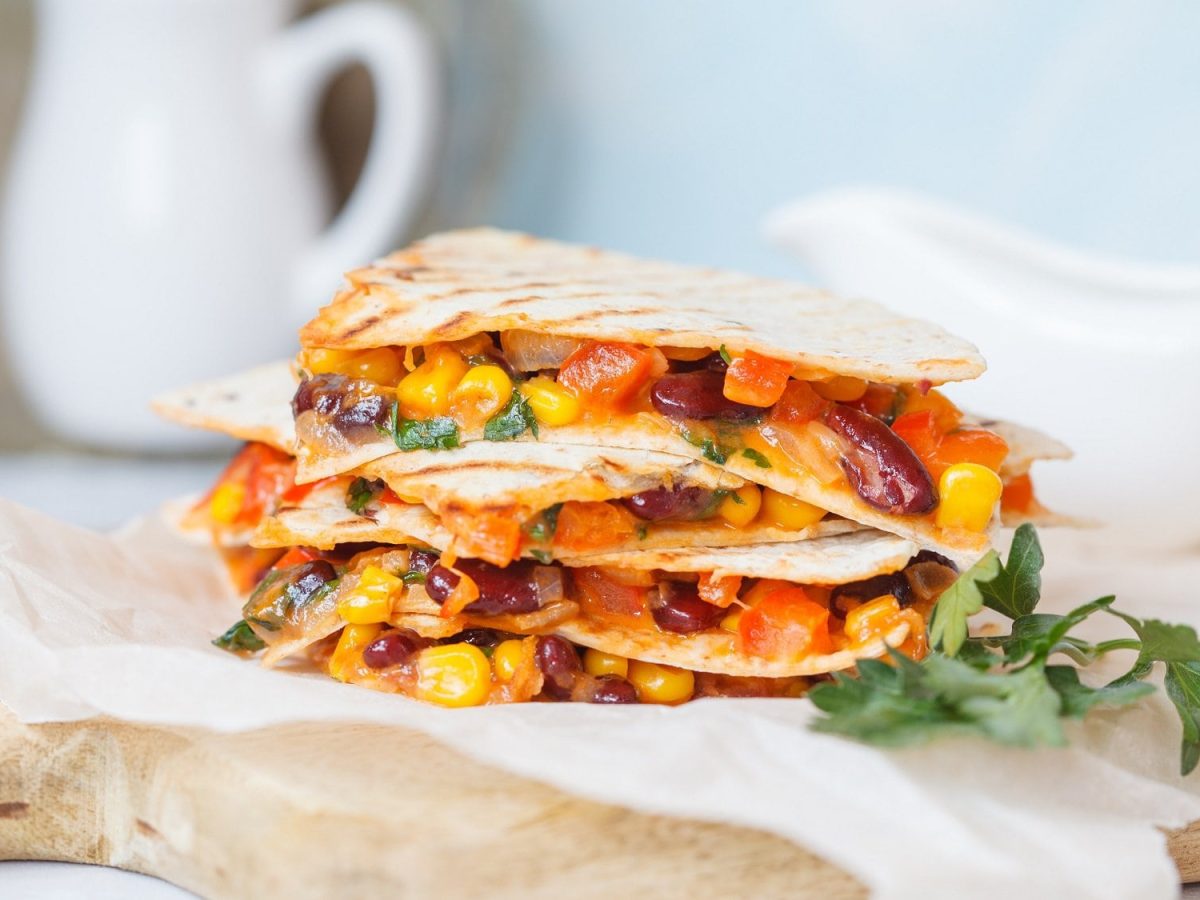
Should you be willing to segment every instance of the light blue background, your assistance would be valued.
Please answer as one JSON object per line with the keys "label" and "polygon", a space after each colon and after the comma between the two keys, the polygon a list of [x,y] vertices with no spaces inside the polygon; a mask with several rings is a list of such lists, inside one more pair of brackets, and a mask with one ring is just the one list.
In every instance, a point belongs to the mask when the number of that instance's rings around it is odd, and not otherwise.
{"label": "light blue background", "polygon": [[777,204],[834,185],[873,183],[918,189],[1078,246],[1146,260],[1195,260],[1200,243],[1200,2],[1020,0],[1016,2],[713,0],[531,0],[514,5],[520,16],[519,104],[510,123],[516,143],[502,170],[493,220],[498,224],[686,261],[717,263],[779,274],[796,272],[796,264],[762,243],[756,231],[763,214]]}

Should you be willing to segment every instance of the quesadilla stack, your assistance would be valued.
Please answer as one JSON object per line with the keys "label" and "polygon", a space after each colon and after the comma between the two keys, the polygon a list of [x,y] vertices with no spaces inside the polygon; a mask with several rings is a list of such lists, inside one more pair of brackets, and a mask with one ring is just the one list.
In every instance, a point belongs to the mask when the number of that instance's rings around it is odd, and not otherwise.
{"label": "quesadilla stack", "polygon": [[701,695],[795,695],[812,679],[895,649],[917,658],[926,651],[925,622],[936,598],[987,548],[999,509],[1012,518],[1046,516],[1033,494],[1028,470],[1035,459],[1067,457],[1066,447],[1029,429],[965,416],[934,386],[977,376],[985,367],[975,348],[932,325],[897,316],[877,306],[749,276],[663,264],[492,230],[467,230],[432,237],[348,277],[347,287],[301,331],[301,350],[293,364],[277,364],[160,399],[159,411],[186,424],[217,429],[250,441],[184,523],[210,532],[250,595],[241,620],[221,641],[235,650],[263,649],[267,665],[303,653],[340,679],[453,706],[540,699],[677,702]]}

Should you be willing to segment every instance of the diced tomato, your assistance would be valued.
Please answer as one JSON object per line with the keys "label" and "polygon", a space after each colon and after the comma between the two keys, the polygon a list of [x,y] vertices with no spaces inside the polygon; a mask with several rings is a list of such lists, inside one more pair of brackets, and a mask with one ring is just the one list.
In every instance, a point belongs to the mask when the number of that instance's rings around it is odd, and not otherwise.
{"label": "diced tomato", "polygon": [[291,456],[266,444],[250,441],[233,458],[219,477],[215,490],[224,484],[239,484],[243,490],[242,501],[236,516],[230,524],[249,526],[256,525],[275,504],[285,491],[294,484],[296,462]]}
{"label": "diced tomato", "polygon": [[794,367],[792,363],[771,358],[748,350],[745,355],[734,358],[730,363],[725,374],[723,393],[726,399],[743,404],[765,408],[773,405],[780,400]]}
{"label": "diced tomato", "polygon": [[899,388],[895,385],[879,383],[870,383],[862,397],[848,404],[857,408],[890,424],[895,420],[904,398]]}
{"label": "diced tomato", "polygon": [[442,521],[459,539],[459,554],[466,556],[477,557],[498,566],[505,566],[518,556],[521,537],[520,523],[516,517],[491,513],[463,513],[447,510],[442,513]]}
{"label": "diced tomato", "polygon": [[938,429],[943,433],[947,433],[957,428],[962,420],[962,413],[954,404],[939,391],[932,389],[922,392],[918,389],[905,388],[903,406],[901,412],[905,414],[929,410],[933,412]]}
{"label": "diced tomato", "polygon": [[792,380],[787,383],[781,396],[772,408],[770,415],[771,421],[799,424],[818,419],[831,404],[816,393],[808,382]]}
{"label": "diced tomato", "polygon": [[572,569],[576,598],[588,613],[627,618],[645,618],[648,612],[646,587],[624,583],[608,576],[602,569],[593,567]]}
{"label": "diced tomato", "polygon": [[770,592],[759,603],[742,613],[738,626],[742,650],[753,655],[775,659],[798,659],[809,655],[831,652],[833,647],[828,628],[829,610],[812,601],[801,587],[790,586]]}
{"label": "diced tomato", "polygon": [[336,475],[305,484],[294,484],[284,491],[280,498],[281,503],[290,506],[299,504],[311,493],[317,489],[341,481],[350,482],[346,476]]}
{"label": "diced tomato", "polygon": [[938,458],[944,467],[958,463],[968,462],[982,465],[994,471],[998,471],[1008,454],[1009,447],[1000,435],[982,428],[967,428],[950,432],[943,437],[937,451]]}
{"label": "diced tomato", "polygon": [[951,465],[967,462],[980,464],[997,472],[1008,453],[1008,445],[999,435],[985,429],[977,428],[958,429],[945,434],[939,430],[935,410],[927,409],[903,414],[893,424],[893,429],[915,452],[935,480]]}
{"label": "diced tomato", "polygon": [[1029,511],[1034,504],[1034,492],[1031,477],[1027,474],[1023,474],[1012,479],[1005,484],[1001,498],[1001,508],[1005,511],[1024,513]]}
{"label": "diced tomato", "polygon": [[396,504],[407,505],[405,501],[390,488],[385,485],[376,501],[382,504]]}
{"label": "diced tomato", "polygon": [[896,418],[892,426],[893,431],[911,448],[935,479],[940,476],[940,471],[934,471],[937,466],[937,454],[942,435],[937,426],[933,410],[927,409],[919,411],[906,413]]}
{"label": "diced tomato", "polygon": [[659,350],[626,343],[592,341],[585,344],[567,357],[559,371],[558,383],[567,388],[589,404],[600,408],[613,409],[632,399],[649,379],[666,371],[666,359]]}
{"label": "diced tomato", "polygon": [[634,535],[636,527],[634,517],[625,508],[614,503],[567,501],[559,511],[553,542],[554,547],[571,552],[581,552],[603,548],[628,539]]}
{"label": "diced tomato", "polygon": [[740,576],[726,576],[718,578],[711,573],[701,573],[697,584],[698,594],[701,599],[713,605],[723,608],[728,608],[737,598],[744,579]]}
{"label": "diced tomato", "polygon": [[273,570],[280,570],[303,564],[314,560],[320,558],[320,554],[316,551],[310,548],[304,547],[292,547],[285,554],[276,561],[272,567]]}

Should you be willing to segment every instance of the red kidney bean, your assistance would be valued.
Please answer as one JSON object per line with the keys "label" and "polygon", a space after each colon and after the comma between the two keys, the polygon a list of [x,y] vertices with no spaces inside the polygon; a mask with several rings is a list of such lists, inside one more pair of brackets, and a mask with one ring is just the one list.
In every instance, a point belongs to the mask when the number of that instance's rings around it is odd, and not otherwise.
{"label": "red kidney bean", "polygon": [[[455,567],[474,581],[479,590],[479,597],[465,608],[464,612],[482,615],[514,614],[536,611],[541,605],[539,593],[533,575],[535,564],[530,561],[517,561],[503,568],[475,559],[460,559]],[[425,591],[439,605],[445,602],[460,581],[460,575],[438,563],[430,569],[426,576]]]}
{"label": "red kidney bean", "polygon": [[630,704],[639,702],[637,693],[635,688],[630,682],[619,676],[610,674],[596,677],[595,682],[587,698],[587,702],[605,704]]}
{"label": "red kidney bean", "polygon": [[483,648],[493,648],[504,641],[513,638],[517,638],[521,636],[489,628],[470,628],[443,640],[443,643],[468,643]]}
{"label": "red kidney bean", "polygon": [[877,576],[861,581],[835,586],[831,593],[831,605],[841,610],[838,602],[842,596],[865,602],[889,594],[896,597],[901,606],[909,606],[914,600],[910,584],[901,571]]}
{"label": "red kidney bean", "polygon": [[410,629],[399,629],[386,632],[370,643],[363,651],[364,664],[373,669],[385,669],[404,664],[421,649],[432,644],[431,640],[422,637]]}
{"label": "red kidney bean", "polygon": [[673,420],[694,419],[698,420],[717,419],[740,422],[757,420],[765,413],[763,409],[730,401],[723,395],[724,375],[718,372],[706,371],[668,374],[658,380],[652,388],[650,397],[653,407],[662,415]]}
{"label": "red kidney bean", "polygon": [[309,410],[314,410],[323,417],[336,429],[346,435],[385,424],[390,416],[391,402],[386,396],[374,392],[371,382],[352,380],[346,376],[337,374],[323,374],[314,376],[301,382],[294,396],[292,404],[294,417]]}
{"label": "red kidney bean", "polygon": [[569,699],[577,676],[581,670],[580,660],[574,646],[562,637],[552,635],[538,637],[535,652],[535,661],[544,678],[542,693],[554,699],[561,700]]}
{"label": "red kidney bean", "polygon": [[715,352],[698,360],[691,361],[677,360],[670,360],[669,369],[671,373],[682,373],[707,370],[723,373],[727,370],[728,365],[719,353]]}
{"label": "red kidney bean", "polygon": [[869,506],[893,514],[921,514],[931,511],[937,504],[937,493],[930,474],[912,449],[883,422],[867,413],[842,404],[834,404],[826,414],[826,424],[849,443],[849,448],[840,462],[852,487]]}
{"label": "red kidney bean", "polygon": [[713,509],[714,492],[700,487],[681,487],[671,488],[663,487],[632,495],[622,500],[625,507],[640,519],[654,521],[669,519],[691,519],[703,517]]}
{"label": "red kidney bean", "polygon": [[439,554],[433,551],[417,549],[410,551],[409,566],[409,570],[418,572],[427,573],[436,565],[439,559]]}
{"label": "red kidney bean", "polygon": [[959,570],[957,564],[944,555],[928,549],[922,549],[908,562],[907,566],[911,566],[923,562],[935,562],[957,573]]}
{"label": "red kidney bean", "polygon": [[680,582],[663,582],[656,593],[651,594],[651,613],[660,630],[678,634],[689,634],[715,627],[727,611],[700,599],[695,586]]}
{"label": "red kidney bean", "polygon": [[337,573],[332,564],[325,560],[314,560],[296,567],[288,573],[288,584],[285,590],[287,601],[287,609],[295,609],[309,602],[320,589],[337,577]]}

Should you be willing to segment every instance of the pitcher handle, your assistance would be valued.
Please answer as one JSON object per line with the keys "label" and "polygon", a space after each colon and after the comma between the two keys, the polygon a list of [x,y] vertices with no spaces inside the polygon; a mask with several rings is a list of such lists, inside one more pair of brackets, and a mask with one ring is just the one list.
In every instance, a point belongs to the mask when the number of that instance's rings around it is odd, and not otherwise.
{"label": "pitcher handle", "polygon": [[433,45],[425,28],[405,9],[373,0],[358,0],[307,16],[283,31],[267,49],[263,71],[265,99],[272,113],[293,118],[289,124],[298,132],[310,126],[323,90],[333,76],[354,62],[362,62],[372,79],[375,93],[375,120],[367,154],[358,182],[340,213],[297,262],[292,294],[306,319],[333,294],[341,272],[366,263],[390,249],[412,223],[424,194],[437,141],[439,72]]}

